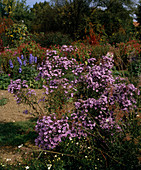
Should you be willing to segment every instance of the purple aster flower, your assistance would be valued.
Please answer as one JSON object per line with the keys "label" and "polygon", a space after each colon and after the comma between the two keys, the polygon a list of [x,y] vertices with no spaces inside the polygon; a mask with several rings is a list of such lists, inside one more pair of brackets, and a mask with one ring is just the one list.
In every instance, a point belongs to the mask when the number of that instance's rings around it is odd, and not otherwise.
{"label": "purple aster flower", "polygon": [[24,110],[23,112],[24,114],[28,114],[28,110]]}

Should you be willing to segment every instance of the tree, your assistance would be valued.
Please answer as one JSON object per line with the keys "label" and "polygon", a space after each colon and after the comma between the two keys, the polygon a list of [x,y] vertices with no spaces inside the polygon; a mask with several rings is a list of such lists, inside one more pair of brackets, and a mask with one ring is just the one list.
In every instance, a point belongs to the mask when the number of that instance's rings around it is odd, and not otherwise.
{"label": "tree", "polygon": [[15,8],[16,0],[1,0],[0,2],[3,4],[4,10],[7,16],[12,15],[13,11],[14,13]]}
{"label": "tree", "polygon": [[22,1],[18,0],[16,2],[14,11],[12,15],[15,20],[18,21],[24,20],[24,22],[27,18],[28,20],[29,14],[29,6],[26,5],[26,0],[20,0]]}
{"label": "tree", "polygon": [[43,4],[42,2],[34,4],[33,8],[31,8],[31,12],[33,16],[32,23],[32,27],[33,31],[39,32],[43,32],[56,31],[57,28],[58,30],[58,26],[56,24],[57,13],[56,13],[55,9],[50,6],[49,2],[46,2],[46,0]]}
{"label": "tree", "polygon": [[137,15],[137,20],[141,27],[141,0],[140,0],[138,5],[137,8],[136,17]]}
{"label": "tree", "polygon": [[15,20],[19,21],[24,19],[29,13],[29,9],[28,11],[29,7],[26,4],[26,0],[0,0],[0,15],[3,16],[10,16],[14,18]]}
{"label": "tree", "polygon": [[129,9],[133,9],[133,6],[134,8],[137,3],[137,0],[92,0],[92,4],[94,4],[91,6],[100,7],[109,8],[115,3],[119,3],[123,5],[125,7]]}
{"label": "tree", "polygon": [[141,41],[141,0],[140,0],[138,5],[137,8],[136,17],[137,15],[137,22],[139,23],[139,27],[138,25],[137,29],[139,33],[139,38]]}
{"label": "tree", "polygon": [[103,25],[105,29],[106,34],[108,35],[109,39],[113,39],[110,37],[114,37],[114,40],[118,42],[123,41],[125,41],[125,39],[129,38],[129,32],[131,32],[133,28],[133,20],[132,15],[135,8],[134,8],[136,4],[135,1],[131,0],[95,0],[92,6],[93,6],[91,9],[91,14],[90,19],[92,23],[99,24]]}
{"label": "tree", "polygon": [[3,4],[1,0],[0,1],[0,17],[3,17],[7,15],[5,10],[5,6],[7,6]]}
{"label": "tree", "polygon": [[60,23],[60,27],[63,32],[71,35],[73,39],[74,38],[79,38],[82,36],[79,34],[84,34],[81,32],[84,32],[87,18],[90,14],[89,12],[90,12],[89,8],[90,2],[89,0],[72,0],[74,1],[69,0],[71,1],[66,1],[64,5],[61,6],[55,5],[56,11],[57,9],[58,17],[58,23]]}

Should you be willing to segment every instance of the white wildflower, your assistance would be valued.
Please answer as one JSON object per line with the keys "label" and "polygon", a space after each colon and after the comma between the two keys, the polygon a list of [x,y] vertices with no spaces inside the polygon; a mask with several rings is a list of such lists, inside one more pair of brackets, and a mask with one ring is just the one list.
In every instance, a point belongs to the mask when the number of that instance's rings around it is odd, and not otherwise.
{"label": "white wildflower", "polygon": [[47,164],[48,170],[50,170],[52,166],[52,164]]}
{"label": "white wildflower", "polygon": [[19,148],[23,147],[23,144],[22,144],[17,147]]}

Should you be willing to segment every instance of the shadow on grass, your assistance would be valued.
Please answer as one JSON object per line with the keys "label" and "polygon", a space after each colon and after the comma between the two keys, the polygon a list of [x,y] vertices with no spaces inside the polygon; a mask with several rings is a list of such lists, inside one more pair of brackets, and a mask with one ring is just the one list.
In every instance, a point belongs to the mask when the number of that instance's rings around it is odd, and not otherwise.
{"label": "shadow on grass", "polygon": [[0,122],[0,146],[17,146],[21,144],[23,144],[27,142],[34,142],[35,138],[37,137],[37,133],[34,130],[34,128],[36,124],[36,119],[31,119],[31,120],[23,122],[12,122],[4,123]]}
{"label": "shadow on grass", "polygon": [[6,103],[10,100],[7,98],[0,98],[0,106],[2,106],[6,104],[8,104]]}

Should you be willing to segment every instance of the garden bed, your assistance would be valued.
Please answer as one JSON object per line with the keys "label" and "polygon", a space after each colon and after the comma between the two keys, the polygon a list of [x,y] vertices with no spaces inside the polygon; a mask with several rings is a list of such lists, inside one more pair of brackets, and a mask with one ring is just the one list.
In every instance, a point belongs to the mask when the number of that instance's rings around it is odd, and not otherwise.
{"label": "garden bed", "polygon": [[[116,168],[126,167],[132,165],[137,169],[139,165],[139,139],[140,135],[139,126],[139,115],[138,111],[140,90],[128,81],[129,72],[127,75],[116,69],[114,65],[113,53],[109,52],[100,58],[93,58],[93,54],[82,55],[82,61],[80,56],[74,54],[76,49],[72,49],[72,46],[68,47],[64,45],[60,48],[62,49],[47,51],[46,60],[39,65],[36,60],[41,58],[34,57],[31,53],[28,58],[23,56],[8,60],[10,65],[9,72],[5,72],[8,78],[9,87],[8,85],[4,87],[9,89],[0,91],[1,97],[0,111],[1,115],[0,122],[0,157],[2,161],[0,167],[5,166],[6,168],[11,166],[19,170],[18,168],[23,169],[30,166],[30,169],[44,169],[52,166],[52,169],[67,169],[75,167],[75,169],[88,169],[94,167],[96,169],[106,167],[114,167],[117,162]],[[1,80],[4,85],[5,80],[3,72]],[[33,90],[30,88],[40,88],[43,87],[44,91],[40,89]],[[17,102],[14,100],[13,93],[16,97]],[[139,89],[140,80],[139,79],[138,86]],[[133,76],[130,76],[132,81]],[[29,107],[32,106],[33,110]],[[12,93],[11,95],[8,91]]]}

